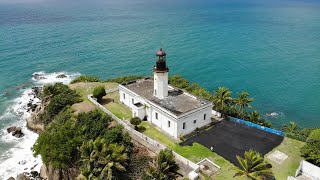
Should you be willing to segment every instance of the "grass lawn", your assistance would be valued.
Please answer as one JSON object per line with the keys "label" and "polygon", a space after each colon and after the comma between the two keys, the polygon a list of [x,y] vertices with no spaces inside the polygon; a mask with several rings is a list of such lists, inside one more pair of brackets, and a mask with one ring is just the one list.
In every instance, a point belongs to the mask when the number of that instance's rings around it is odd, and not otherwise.
{"label": "grass lawn", "polygon": [[226,160],[222,157],[211,151],[205,147],[197,143],[194,143],[193,146],[181,146],[162,133],[160,132],[149,124],[149,122],[142,122],[140,126],[144,127],[145,129],[143,133],[148,136],[152,138],[157,140],[173,150],[184,157],[196,163],[205,158],[208,158],[221,167],[221,168],[213,178],[218,180],[221,179],[221,180],[232,179],[233,176],[236,172],[236,167],[228,161]]}
{"label": "grass lawn", "polygon": [[[285,137],[282,143],[277,147],[267,154],[265,155],[265,159],[272,164],[273,168],[273,172],[277,180],[278,179],[287,179],[287,176],[294,176],[297,168],[298,168],[300,162],[303,158],[300,155],[300,150],[304,145],[305,143],[300,141]],[[277,150],[285,154],[289,157],[280,165],[266,158],[268,155]]]}
{"label": "grass lawn", "polygon": [[93,89],[96,87],[100,86],[104,86],[107,89],[112,89],[117,87],[119,85],[116,83],[106,83],[94,82],[90,82],[86,83],[80,82],[81,83],[69,84],[70,89],[74,90],[79,93],[83,100],[83,102],[77,103],[71,106],[73,107],[71,107],[75,112],[75,114],[77,114],[81,112],[88,112],[94,109],[98,109],[94,104],[89,101],[87,97],[88,95],[93,93]]}
{"label": "grass lawn", "polygon": [[[118,91],[116,92],[108,93],[103,99],[103,103],[101,104],[105,107],[115,115],[121,119],[128,119],[132,118],[132,114],[131,110],[120,102],[119,96],[119,92]],[[114,101],[114,102],[112,101],[113,99]]]}

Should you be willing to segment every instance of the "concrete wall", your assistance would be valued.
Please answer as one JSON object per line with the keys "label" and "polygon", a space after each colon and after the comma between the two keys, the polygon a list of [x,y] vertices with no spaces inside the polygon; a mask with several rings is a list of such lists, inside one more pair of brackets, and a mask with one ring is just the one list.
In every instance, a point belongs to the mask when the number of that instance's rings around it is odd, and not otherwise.
{"label": "concrete wall", "polygon": [[[163,130],[170,135],[176,138],[178,138],[177,133],[177,126],[176,119],[163,112],[162,110],[157,108],[153,106],[151,106],[150,109],[150,113],[151,117],[148,120],[153,124],[154,124]],[[158,115],[158,119],[156,119],[156,112]],[[169,121],[170,123],[170,128],[169,125]]]}
{"label": "concrete wall", "polygon": [[302,160],[300,163],[300,165],[297,171],[296,177],[299,173],[303,172],[301,173],[306,176],[311,177],[316,180],[320,180],[320,167],[314,165],[306,161]]}
{"label": "concrete wall", "polygon": [[[208,106],[204,108],[192,113],[187,116],[181,117],[183,118],[178,119],[178,124],[177,133],[178,137],[185,135],[192,132],[193,131],[197,128],[199,128],[209,124],[210,122],[211,124],[211,116],[212,114],[211,109],[212,111],[212,106]],[[186,123],[186,125],[185,129],[183,129],[183,123]],[[204,121],[204,114],[206,114],[206,118]],[[194,123],[194,120],[196,120],[196,123]]]}
{"label": "concrete wall", "polygon": [[154,75],[154,89],[156,92],[156,94],[154,90],[154,94],[154,95],[160,99],[162,99],[167,96],[168,96],[168,73],[166,72],[161,73],[157,72],[155,72]]}

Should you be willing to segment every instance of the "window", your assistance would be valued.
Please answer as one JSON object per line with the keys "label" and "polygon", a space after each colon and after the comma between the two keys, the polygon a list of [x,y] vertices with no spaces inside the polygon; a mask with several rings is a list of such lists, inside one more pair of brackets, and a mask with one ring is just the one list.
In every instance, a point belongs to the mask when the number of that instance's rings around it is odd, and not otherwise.
{"label": "window", "polygon": [[123,99],[125,99],[125,94],[123,92]]}
{"label": "window", "polygon": [[196,124],[196,120],[194,120],[193,123]]}
{"label": "window", "polygon": [[158,121],[158,113],[155,113],[155,117]]}
{"label": "window", "polygon": [[183,125],[183,129],[187,128],[186,127],[186,123],[184,121]]}
{"label": "window", "polygon": [[136,117],[136,112],[134,112],[134,117]]}
{"label": "window", "polygon": [[203,119],[206,120],[206,115],[205,113]]}
{"label": "window", "polygon": [[157,95],[157,91],[155,89],[155,95]]}
{"label": "window", "polygon": [[168,121],[168,127],[170,127],[170,121]]}
{"label": "window", "polygon": [[134,99],[132,99],[132,104],[134,104]]}

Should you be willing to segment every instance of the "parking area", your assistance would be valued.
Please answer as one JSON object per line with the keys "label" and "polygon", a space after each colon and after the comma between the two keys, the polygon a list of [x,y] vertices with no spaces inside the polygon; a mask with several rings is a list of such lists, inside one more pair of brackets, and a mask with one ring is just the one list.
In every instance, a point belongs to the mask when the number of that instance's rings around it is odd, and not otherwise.
{"label": "parking area", "polygon": [[283,137],[278,135],[244,125],[229,121],[224,120],[217,124],[213,127],[198,134],[179,144],[183,146],[192,145],[195,141],[210,149],[213,148],[214,153],[215,152],[237,166],[240,166],[235,156],[238,155],[243,156],[244,152],[252,149],[257,151],[264,155],[269,152],[283,141]]}

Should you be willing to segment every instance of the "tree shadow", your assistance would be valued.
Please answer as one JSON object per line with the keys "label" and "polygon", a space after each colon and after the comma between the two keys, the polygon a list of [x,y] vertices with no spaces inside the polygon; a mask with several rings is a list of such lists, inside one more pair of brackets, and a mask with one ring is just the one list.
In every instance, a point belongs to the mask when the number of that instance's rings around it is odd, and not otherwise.
{"label": "tree shadow", "polygon": [[113,99],[109,98],[103,98],[101,102],[99,103],[102,105],[107,105],[105,104],[113,103]]}
{"label": "tree shadow", "polygon": [[142,126],[138,126],[138,127],[137,131],[142,133],[146,131],[146,128]]}

